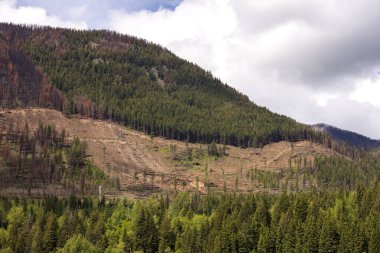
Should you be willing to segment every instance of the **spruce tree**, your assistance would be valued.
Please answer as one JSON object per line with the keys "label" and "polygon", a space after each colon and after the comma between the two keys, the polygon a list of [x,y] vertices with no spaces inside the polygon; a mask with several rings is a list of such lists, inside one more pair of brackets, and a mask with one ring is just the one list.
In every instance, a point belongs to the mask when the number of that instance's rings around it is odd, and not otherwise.
{"label": "spruce tree", "polygon": [[324,253],[329,253],[338,252],[338,251],[340,236],[336,227],[335,220],[334,221],[330,214],[326,214],[323,220],[323,224],[321,230],[319,241],[319,251],[317,252]]}
{"label": "spruce tree", "polygon": [[58,226],[56,216],[54,213],[50,212],[47,214],[46,223],[44,228],[43,243],[43,251],[41,252],[45,252],[48,253],[54,250],[57,244],[58,238]]}

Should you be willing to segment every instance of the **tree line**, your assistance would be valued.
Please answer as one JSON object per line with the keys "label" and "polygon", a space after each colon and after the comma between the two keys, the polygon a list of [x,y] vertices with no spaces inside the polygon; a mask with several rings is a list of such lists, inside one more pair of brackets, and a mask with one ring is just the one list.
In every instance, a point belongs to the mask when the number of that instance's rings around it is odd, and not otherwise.
{"label": "tree line", "polygon": [[88,198],[80,199],[73,196],[67,199],[52,197],[41,200],[12,199],[0,198],[0,252],[229,252],[378,252],[380,248],[380,217],[378,196],[380,188],[377,184],[370,187],[359,186],[353,191],[326,191],[317,193],[236,195],[232,194],[216,195],[210,194],[203,196],[196,194],[180,193],[172,200],[166,195],[157,195],[145,200],[129,200],[107,201]]}

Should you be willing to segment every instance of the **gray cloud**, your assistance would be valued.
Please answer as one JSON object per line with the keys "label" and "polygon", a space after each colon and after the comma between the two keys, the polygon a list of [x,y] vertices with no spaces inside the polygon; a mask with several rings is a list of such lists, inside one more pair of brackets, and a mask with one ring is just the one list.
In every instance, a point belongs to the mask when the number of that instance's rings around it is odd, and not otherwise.
{"label": "gray cloud", "polygon": [[20,24],[29,24],[46,25],[58,27],[67,27],[81,29],[87,29],[87,23],[82,20],[71,20],[63,19],[56,15],[47,13],[46,9],[42,8],[38,6],[17,6],[17,0],[0,0],[0,22],[8,22]]}
{"label": "gray cloud", "polygon": [[[380,68],[380,31],[377,26],[380,22],[380,6],[376,0],[331,0],[327,1],[313,0],[207,0],[161,1],[173,3],[176,8],[162,9],[152,6],[137,5],[141,3],[155,2],[150,0],[138,1],[101,1],[71,0],[65,1],[19,0],[18,7],[25,5],[38,6],[47,9],[43,20],[54,20],[58,24],[70,25],[84,22],[92,28],[106,28],[141,37],[161,44],[180,56],[196,63],[210,71],[223,81],[245,93],[255,102],[277,112],[293,117],[299,121],[307,123],[323,122],[380,139],[380,104],[375,93],[380,91],[380,81],[378,75]],[[10,2],[17,0],[0,0]]]}
{"label": "gray cloud", "polygon": [[[380,43],[380,33],[376,29],[380,21],[380,7],[376,1],[353,1],[331,1],[327,2],[321,1],[270,1],[266,4],[258,3],[258,1],[232,1],[233,5],[238,15],[240,33],[256,36],[267,33],[274,33],[287,25],[294,28],[284,34],[290,37],[277,37],[279,44],[284,44],[283,48],[269,59],[265,59],[262,63],[266,69],[276,69],[281,78],[284,78],[291,82],[296,82],[316,88],[323,86],[332,87],[341,85],[340,78],[349,78],[368,75],[372,67],[380,64],[380,51],[377,47]],[[347,81],[342,83],[347,86]]]}

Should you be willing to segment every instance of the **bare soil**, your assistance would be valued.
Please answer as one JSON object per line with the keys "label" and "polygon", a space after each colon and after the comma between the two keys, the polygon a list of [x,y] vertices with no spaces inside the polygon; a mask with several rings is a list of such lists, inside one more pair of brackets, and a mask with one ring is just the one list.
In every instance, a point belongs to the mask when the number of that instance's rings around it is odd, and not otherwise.
{"label": "bare soil", "polygon": [[[274,143],[261,148],[242,148],[227,146],[227,156],[216,158],[207,155],[207,145],[188,143],[156,137],[152,138],[138,131],[132,130],[112,122],[76,117],[67,118],[60,112],[54,110],[34,108],[35,109],[24,109],[0,111],[0,121],[7,123],[13,120],[13,124],[22,127],[28,122],[29,128],[33,129],[37,128],[39,123],[54,125],[58,131],[64,129],[71,139],[78,137],[87,143],[87,150],[88,158],[111,178],[118,178],[121,185],[121,191],[108,193],[112,195],[137,197],[145,196],[155,192],[182,190],[207,192],[206,183],[214,191],[221,191],[225,188],[241,192],[249,192],[262,191],[263,187],[260,182],[251,180],[249,174],[254,170],[272,173],[282,173],[304,164],[313,165],[316,155],[330,155],[334,153],[320,145],[305,141],[293,143],[287,142]],[[188,157],[188,149],[192,149],[192,158]]]}

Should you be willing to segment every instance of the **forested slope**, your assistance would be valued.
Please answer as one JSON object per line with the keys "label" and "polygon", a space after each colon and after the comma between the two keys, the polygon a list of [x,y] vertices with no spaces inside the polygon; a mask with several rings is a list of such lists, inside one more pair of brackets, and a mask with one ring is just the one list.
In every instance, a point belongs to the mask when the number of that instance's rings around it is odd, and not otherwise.
{"label": "forested slope", "polygon": [[[346,150],[347,156],[338,153],[322,145],[306,141],[273,143],[260,148],[240,148],[227,145],[190,143],[149,136],[137,131],[126,128],[112,122],[79,117],[67,117],[55,110],[37,108],[0,111],[0,193],[22,196],[42,196],[46,194],[65,196],[73,192],[86,195],[98,193],[97,186],[102,185],[104,195],[115,197],[134,196],[141,197],[160,192],[167,192],[171,194],[181,191],[197,192],[200,194],[230,192],[244,193],[257,192],[294,192],[315,190],[338,189],[353,190],[360,184],[367,185],[380,179],[380,161],[377,157],[366,152],[350,152]],[[85,143],[85,153],[79,152],[86,159],[81,159],[80,166],[76,166],[69,159],[71,151],[78,150],[69,146],[80,147],[79,143]],[[103,171],[103,181],[92,178]]]}
{"label": "forested slope", "polygon": [[327,133],[334,139],[338,141],[343,142],[356,147],[360,148],[364,148],[368,150],[372,150],[380,147],[380,141],[369,138],[360,134],[345,130],[332,126],[325,124],[317,124],[312,126],[314,127],[314,128],[320,131],[326,132]]}
{"label": "forested slope", "polygon": [[263,107],[257,106],[246,97],[195,65],[179,58],[166,49],[143,40],[109,31],[77,31],[68,29],[0,24],[0,37],[1,49],[0,60],[1,68],[0,88],[2,92],[0,96],[1,105],[6,107],[29,106],[46,106],[61,110],[68,114],[77,113],[94,118],[109,119],[120,122],[149,134],[194,142],[209,142],[214,141],[239,146],[260,146],[273,142],[284,140],[296,141],[305,139],[322,142],[325,137],[320,133],[316,133],[311,127],[298,123],[290,118],[273,113]]}
{"label": "forested slope", "polygon": [[190,252],[220,253],[277,252],[359,252],[378,253],[380,246],[380,237],[379,186],[365,188],[359,186],[355,192],[334,191],[319,193],[283,194],[279,195],[262,194],[254,195],[236,195],[232,194],[199,196],[195,194],[179,194],[171,201],[165,196],[136,201],[126,200],[106,203],[89,198],[79,199],[72,197],[68,199],[47,198],[43,200],[21,200],[0,199],[0,249],[4,252],[84,252],[89,253],[112,252]]}
{"label": "forested slope", "polygon": [[[0,24],[0,107],[13,109],[21,107],[29,109],[0,111],[0,252],[372,252],[380,252],[380,212],[379,189],[380,169],[379,150],[367,151],[334,141],[326,135],[254,104],[246,97],[221,82],[195,65],[178,58],[167,50],[143,40],[106,31],[79,31],[41,27],[29,27]],[[114,199],[133,191],[141,196],[152,195],[147,200]],[[146,133],[138,132],[114,123],[95,119],[109,119]],[[157,135],[180,140],[209,144],[190,143],[153,137]],[[258,147],[244,149],[228,145]],[[31,109],[29,107],[42,107],[56,109]],[[311,140],[320,144],[298,140]],[[58,110],[71,117],[65,117]]]}

